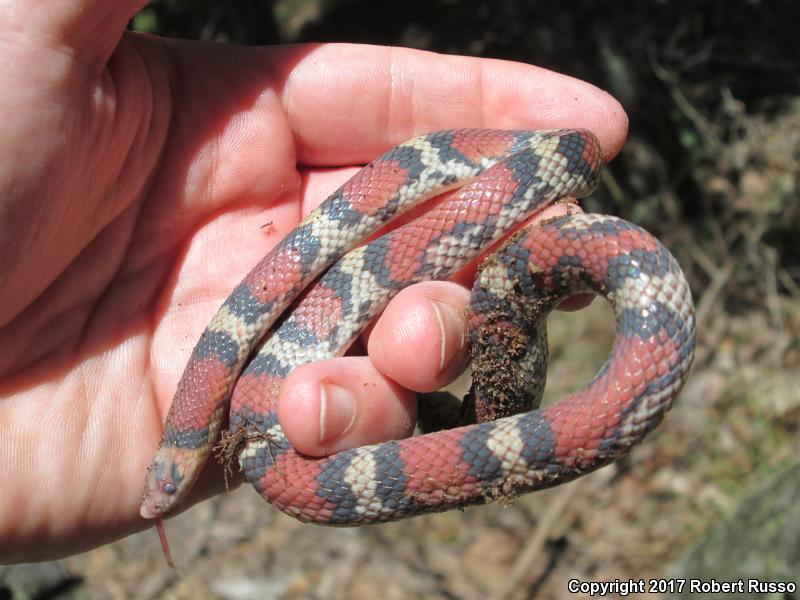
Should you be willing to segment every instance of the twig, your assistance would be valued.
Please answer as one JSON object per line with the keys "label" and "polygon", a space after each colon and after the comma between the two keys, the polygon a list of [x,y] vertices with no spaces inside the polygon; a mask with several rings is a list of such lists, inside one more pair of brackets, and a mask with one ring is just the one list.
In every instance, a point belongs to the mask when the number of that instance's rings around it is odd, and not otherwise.
{"label": "twig", "polygon": [[504,585],[496,594],[492,596],[492,600],[506,600],[517,590],[523,580],[528,576],[533,565],[540,557],[542,548],[559,516],[568,504],[571,498],[575,497],[577,488],[583,482],[574,482],[570,485],[562,486],[560,492],[550,503],[545,513],[541,518],[533,535],[520,553],[511,569]]}
{"label": "twig", "polygon": [[[713,304],[717,299],[723,288],[728,281],[734,269],[734,261],[729,257],[721,267],[716,269],[708,286],[699,301],[695,313],[695,317],[696,323],[704,323]],[[697,256],[693,253],[693,257],[697,260]]]}
{"label": "twig", "polygon": [[795,283],[787,270],[783,268],[777,268],[777,277],[784,287],[787,289],[794,299],[800,299],[800,287]]}
{"label": "twig", "polygon": [[663,82],[667,85],[671,96],[676,105],[683,113],[687,118],[704,137],[707,144],[713,149],[718,149],[721,145],[720,137],[718,133],[718,128],[693,106],[680,88],[677,77],[662,66],[655,59],[651,59],[651,67],[655,75]]}
{"label": "twig", "polygon": [[606,168],[600,171],[600,179],[616,205],[624,207],[626,206],[626,197],[624,192],[611,172],[608,168]]}

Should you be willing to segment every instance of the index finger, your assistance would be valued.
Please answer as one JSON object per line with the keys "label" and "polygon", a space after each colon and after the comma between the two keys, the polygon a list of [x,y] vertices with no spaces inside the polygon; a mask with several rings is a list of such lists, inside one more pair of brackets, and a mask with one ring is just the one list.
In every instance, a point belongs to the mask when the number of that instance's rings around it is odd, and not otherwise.
{"label": "index finger", "polygon": [[335,166],[366,162],[385,149],[421,133],[439,129],[470,127],[529,129],[576,127],[589,129],[597,135],[607,160],[615,155],[624,143],[628,122],[623,107],[609,94],[588,83],[538,67],[509,61],[437,54],[413,49],[346,44],[288,46],[276,49],[276,82],[296,140],[299,161],[304,164]]}

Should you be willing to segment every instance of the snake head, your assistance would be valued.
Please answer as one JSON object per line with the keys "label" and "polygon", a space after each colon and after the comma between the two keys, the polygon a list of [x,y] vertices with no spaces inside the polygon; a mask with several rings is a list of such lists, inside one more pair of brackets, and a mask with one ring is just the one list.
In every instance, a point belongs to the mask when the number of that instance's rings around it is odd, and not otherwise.
{"label": "snake head", "polygon": [[169,512],[179,502],[184,498],[196,478],[199,471],[198,450],[173,447],[161,446],[147,472],[144,492],[141,499],[140,514],[143,518],[150,519],[159,517]]}

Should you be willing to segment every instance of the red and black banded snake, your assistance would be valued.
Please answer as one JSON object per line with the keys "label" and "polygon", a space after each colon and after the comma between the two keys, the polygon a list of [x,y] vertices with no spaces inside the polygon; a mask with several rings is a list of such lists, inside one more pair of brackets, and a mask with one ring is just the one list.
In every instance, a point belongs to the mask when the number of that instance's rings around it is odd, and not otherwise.
{"label": "red and black banded snake", "polygon": [[[218,437],[228,410],[231,432],[244,432],[237,458],[247,478],[268,501],[300,520],[338,526],[386,521],[483,502],[558,484],[590,471],[623,455],[660,421],[680,390],[693,356],[695,330],[691,294],[676,260],[658,241],[638,227],[615,217],[581,214],[549,220],[518,235],[484,263],[473,290],[468,315],[475,380],[463,412],[463,426],[316,458],[300,455],[288,444],[276,415],[276,402],[283,379],[298,365],[340,355],[400,289],[417,281],[446,278],[486,247],[544,207],[565,196],[583,197],[594,189],[603,160],[596,136],[585,130],[512,131],[469,129],[440,131],[415,138],[392,149],[360,170],[266,255],[230,294],[198,341],[176,390],[159,451],[149,469],[140,513],[147,518],[161,517],[185,497]],[[578,392],[543,409],[538,409],[546,366],[545,315],[564,297],[589,290],[610,300],[617,318],[617,333],[610,358],[592,382]],[[461,188],[425,215],[364,245],[358,246],[395,216],[420,202],[454,188]],[[287,316],[285,310],[322,273]]]}

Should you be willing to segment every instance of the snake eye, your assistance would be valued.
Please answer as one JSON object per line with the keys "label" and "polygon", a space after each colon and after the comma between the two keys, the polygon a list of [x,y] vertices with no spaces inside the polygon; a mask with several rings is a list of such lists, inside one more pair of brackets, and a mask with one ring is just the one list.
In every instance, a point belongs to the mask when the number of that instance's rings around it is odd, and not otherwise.
{"label": "snake eye", "polygon": [[162,491],[167,494],[169,495],[173,495],[176,493],[177,489],[176,485],[174,483],[170,482],[166,482],[162,484]]}

